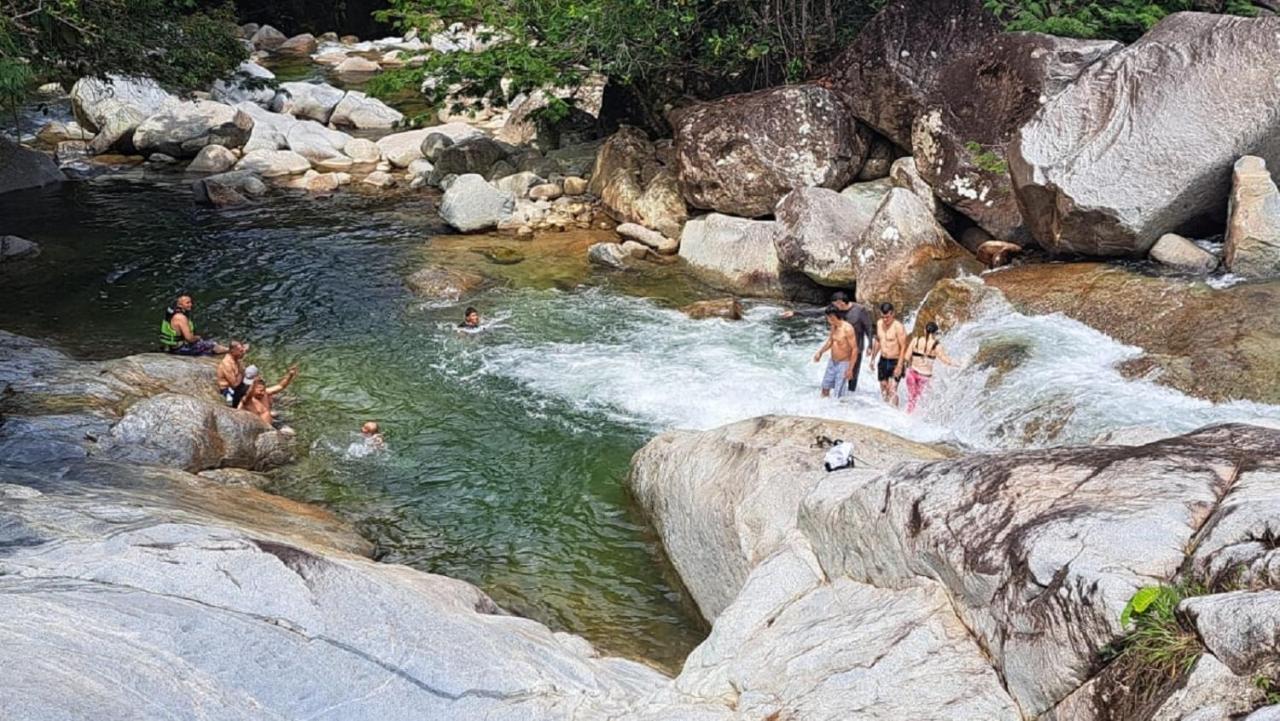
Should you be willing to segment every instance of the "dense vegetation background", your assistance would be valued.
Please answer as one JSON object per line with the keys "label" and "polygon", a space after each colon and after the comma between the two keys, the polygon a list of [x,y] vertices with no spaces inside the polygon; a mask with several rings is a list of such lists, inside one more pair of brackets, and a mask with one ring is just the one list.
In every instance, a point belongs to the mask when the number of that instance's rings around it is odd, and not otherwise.
{"label": "dense vegetation background", "polygon": [[[236,22],[268,22],[290,32],[410,30],[435,31],[456,22],[485,25],[495,37],[511,39],[480,53],[437,54],[423,67],[385,73],[376,80],[373,91],[388,94],[419,86],[427,76],[438,78],[436,93],[483,98],[497,104],[537,87],[575,85],[594,72],[606,76],[613,91],[621,92],[644,124],[661,128],[665,108],[689,98],[706,98],[804,79],[816,73],[889,0],[338,0],[241,0],[234,4],[220,0],[0,0],[0,101],[13,105],[38,82],[71,81],[81,76],[120,73],[149,75],[174,91],[205,89],[214,79],[228,76],[248,53],[235,34]],[[1015,30],[1034,30],[1069,36],[1134,40],[1167,13],[1191,9],[1252,14],[1257,4],[1272,10],[1276,0],[989,0],[986,4]],[[567,111],[554,102],[546,113]]]}

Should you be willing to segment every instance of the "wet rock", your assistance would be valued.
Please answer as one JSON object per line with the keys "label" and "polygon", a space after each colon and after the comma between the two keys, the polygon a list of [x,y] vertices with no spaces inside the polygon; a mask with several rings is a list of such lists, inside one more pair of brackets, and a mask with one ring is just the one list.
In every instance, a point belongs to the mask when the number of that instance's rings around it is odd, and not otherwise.
{"label": "wet rock", "polygon": [[59,121],[49,121],[37,133],[37,140],[48,145],[55,146],[64,141],[82,141],[87,143],[93,139],[94,134],[74,121],[63,122]]}
{"label": "wet rock", "polygon": [[37,243],[15,235],[2,235],[0,239],[0,264],[26,258],[32,258],[38,256],[41,250]]}
{"label": "wet rock", "polygon": [[486,248],[475,251],[483,256],[491,263],[498,265],[514,265],[523,262],[525,258],[523,254],[513,249],[499,246]]}
{"label": "wet rock", "polygon": [[[777,205],[776,215],[779,232],[776,238],[778,256],[783,268],[802,273],[818,283],[833,287],[849,287],[858,276],[853,251],[858,240],[870,225],[880,204],[858,202],[841,193],[822,188],[802,188],[790,192]],[[865,197],[873,200],[872,193]]]}
{"label": "wet rock", "polygon": [[295,56],[308,56],[316,50],[318,44],[316,38],[312,35],[308,33],[304,33],[289,38],[275,47],[276,54]]}
{"label": "wet rock", "polygon": [[606,242],[592,244],[588,249],[588,258],[589,262],[609,268],[618,269],[627,268],[631,257],[629,252],[625,250],[621,244]]}
{"label": "wet rock", "polygon": [[943,202],[971,219],[1001,240],[1025,241],[1031,239],[1023,224],[1006,161],[1010,140],[1041,106],[1071,83],[1085,68],[1123,47],[1115,41],[1081,40],[1034,33],[1004,33],[970,53],[953,59],[940,71],[932,107],[915,119],[911,146],[920,175]]}
{"label": "wet rock", "polygon": [[440,178],[449,174],[463,175],[468,174],[487,175],[494,164],[508,157],[508,148],[486,136],[480,135],[456,140],[453,144],[440,148],[432,161]]}
{"label": "wet rock", "polygon": [[282,33],[270,25],[263,25],[255,31],[250,38],[250,42],[254,49],[261,50],[273,50],[285,42],[288,38]]}
{"label": "wet rock", "polygon": [[259,470],[281,465],[293,458],[292,436],[274,430],[251,413],[227,407],[225,403],[176,394],[162,394],[134,404],[111,430],[109,439],[105,439],[100,455],[116,460],[174,467],[192,472],[228,466]]}
{"label": "wet rock", "polygon": [[336,105],[329,121],[336,126],[347,126],[359,129],[384,129],[391,128],[403,121],[403,114],[388,106],[379,99],[370,97],[360,91],[348,91],[341,101]]}
{"label": "wet rock", "polygon": [[888,193],[869,224],[856,241],[853,250],[856,295],[859,302],[874,306],[887,301],[899,308],[914,308],[939,280],[966,272],[978,272],[982,267],[939,226],[927,206],[913,194],[901,188],[894,188]]}
{"label": "wet rock", "polygon": [[677,111],[672,117],[677,178],[682,196],[694,207],[747,217],[770,215],[778,201],[793,189],[814,186],[838,189],[848,184],[861,169],[870,138],[832,91],[816,85],[788,85],[697,104]]}
{"label": "wet rock", "polygon": [[1280,194],[1262,157],[1246,156],[1239,159],[1234,166],[1232,191],[1230,199],[1224,261],[1227,268],[1235,274],[1250,278],[1269,278],[1280,277]]}
{"label": "wet rock", "polygon": [[760,297],[783,297],[782,269],[775,244],[778,225],[775,221],[758,221],[713,213],[690,219],[684,226],[680,238],[679,255],[711,284],[724,290]]}
{"label": "wet rock", "polygon": [[285,136],[285,142],[288,149],[314,163],[325,160],[344,158],[343,149],[353,138],[348,134],[311,122],[299,122],[288,127]]}
{"label": "wet rock", "polygon": [[350,183],[352,179],[349,173],[341,172],[330,172],[322,173],[315,170],[308,170],[304,175],[291,181],[289,186],[301,189],[313,194],[330,194],[334,192],[340,187]]}
{"label": "wet rock", "polygon": [[486,279],[481,275],[443,266],[429,266],[415,272],[407,278],[408,284],[417,295],[431,299],[455,302],[482,287]]}
{"label": "wet rock", "polygon": [[6,138],[0,137],[0,194],[16,190],[40,187],[64,181],[65,177],[50,157],[42,153],[25,148]]}
{"label": "wet rock", "polygon": [[[1223,216],[1231,164],[1242,155],[1252,154],[1280,162],[1280,121],[1271,110],[1280,102],[1280,89],[1272,81],[1280,70],[1280,53],[1276,53],[1280,17],[1245,18],[1195,13],[1176,13],[1165,18],[1141,39],[1086,69],[1078,79],[1046,104],[1021,131],[1009,152],[1010,173],[1027,223],[1038,243],[1049,251],[1100,256],[1144,256],[1157,239],[1168,231],[1194,235],[1200,226],[1217,227]],[[1234,109],[1228,116],[1220,111],[1226,106]]]}
{"label": "wet rock", "polygon": [[54,159],[60,165],[65,166],[76,161],[87,160],[89,157],[89,143],[84,141],[62,141],[55,150]]}
{"label": "wet rock", "polygon": [[1208,274],[1217,268],[1218,260],[1213,254],[1201,248],[1187,238],[1170,233],[1161,236],[1153,246],[1150,252],[1151,259],[1166,266],[1185,272],[1200,274]]}
{"label": "wet rock", "polygon": [[381,71],[381,66],[377,63],[361,56],[349,56],[336,65],[334,71],[341,75],[359,75],[375,73]]}
{"label": "wet rock", "polygon": [[743,316],[743,307],[738,299],[730,297],[718,299],[698,301],[680,308],[681,312],[693,319],[721,318],[727,320],[741,320]]}
{"label": "wet rock", "polygon": [[808,418],[765,416],[704,432],[670,431],[657,436],[634,456],[627,485],[659,534],[667,554],[705,619],[713,622],[738,595],[751,569],[785,546],[798,534],[797,512],[804,498],[826,474],[822,465],[824,449],[814,446],[819,437],[850,441],[865,464],[884,469],[903,459],[944,459],[946,453],[862,425]]}
{"label": "wet rock", "polygon": [[207,145],[200,150],[194,159],[186,168],[187,172],[200,173],[220,173],[230,170],[236,163],[238,159],[233,152],[220,145]]}
{"label": "wet rock", "polygon": [[70,94],[76,117],[97,133],[90,145],[90,153],[100,154],[112,149],[131,150],[133,130],[147,118],[179,104],[179,100],[148,78],[133,78],[113,75],[103,80],[88,77],[79,79],[73,86]]}
{"label": "wet rock", "polygon": [[342,155],[330,157],[315,161],[313,164],[314,168],[320,171],[333,172],[342,172],[349,171],[355,164],[352,159]]}
{"label": "wet rock", "polygon": [[634,222],[656,230],[669,237],[678,237],[687,216],[687,209],[681,196],[675,176],[656,161],[654,147],[644,132],[626,125],[604,143],[597,154],[587,191],[601,198],[603,205],[614,218],[624,222]]}
{"label": "wet rock", "polygon": [[644,260],[649,258],[653,251],[643,244],[632,240],[624,240],[620,245],[623,253],[628,257],[634,260]]}
{"label": "wet rock", "polygon": [[206,177],[192,182],[193,194],[197,203],[221,207],[241,205],[248,202],[248,197],[263,195],[266,191],[266,186],[254,172],[247,170],[235,170]]}
{"label": "wet rock", "polygon": [[395,184],[395,178],[385,171],[378,170],[368,174],[361,180],[362,184],[372,186],[381,189],[389,188]]}
{"label": "wet rock", "polygon": [[457,142],[463,139],[480,135],[481,131],[462,123],[453,123],[391,134],[379,139],[377,144],[385,158],[397,167],[406,167],[411,161],[424,157],[421,148],[424,140],[433,133],[445,135]]}
{"label": "wet rock", "polygon": [[354,138],[343,147],[343,154],[351,158],[356,163],[368,164],[380,162],[381,157],[381,153],[379,148],[375,142],[362,138]]}
{"label": "wet rock", "polygon": [[633,223],[624,223],[617,226],[616,231],[623,238],[637,242],[663,255],[673,255],[679,250],[679,241],[667,238],[658,232]]}
{"label": "wet rock", "polygon": [[275,75],[271,71],[252,61],[244,61],[239,66],[236,75],[230,79],[216,81],[211,90],[211,96],[213,100],[233,105],[243,102],[251,102],[259,106],[265,107],[270,104],[275,95],[275,88],[268,82],[275,79]]}
{"label": "wet rock", "polygon": [[311,163],[303,156],[290,150],[269,151],[265,150],[255,150],[244,154],[235,166],[237,170],[246,170],[266,178],[305,173],[311,167]]}
{"label": "wet rock", "polygon": [[933,104],[940,77],[949,62],[981,49],[992,41],[1002,29],[998,20],[987,11],[982,0],[895,0],[863,27],[849,46],[831,62],[821,83],[837,92],[857,119],[871,126],[901,148],[912,148],[912,127],[915,119]]}
{"label": "wet rock", "polygon": [[587,191],[588,183],[585,179],[575,176],[568,176],[563,180],[564,194],[568,196],[577,196],[584,195]]}
{"label": "wet rock", "polygon": [[300,119],[311,119],[323,124],[328,123],[334,110],[346,95],[345,91],[324,83],[294,82],[280,83],[270,107],[271,112],[287,114]]}
{"label": "wet rock", "polygon": [[510,217],[514,209],[515,198],[510,194],[499,190],[488,183],[481,175],[465,174],[458,177],[445,192],[439,208],[440,217],[451,226],[463,232],[471,232],[493,228]]}

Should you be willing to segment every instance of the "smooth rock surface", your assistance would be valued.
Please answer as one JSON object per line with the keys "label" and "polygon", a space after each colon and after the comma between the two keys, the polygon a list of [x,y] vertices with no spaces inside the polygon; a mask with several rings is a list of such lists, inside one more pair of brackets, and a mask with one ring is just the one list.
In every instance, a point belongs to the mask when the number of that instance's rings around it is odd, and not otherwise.
{"label": "smooth rock surface", "polygon": [[[1280,655],[1280,590],[1240,591],[1188,598],[1179,605],[1179,610],[1186,613],[1194,625],[1197,635],[1209,651],[1237,675],[1248,676],[1257,673],[1264,665],[1275,664]],[[1280,480],[1280,475],[1273,470],[1273,481]]]}
{"label": "smooth rock surface", "polygon": [[0,262],[8,262],[25,258],[30,258],[38,256],[41,250],[37,243],[15,235],[2,235],[0,239]]}
{"label": "smooth rock surface", "polygon": [[376,142],[384,158],[397,167],[407,167],[410,162],[423,157],[421,146],[425,138],[432,133],[440,133],[449,137],[456,142],[462,139],[482,134],[479,130],[462,123],[452,123],[444,125],[431,127],[391,134],[381,138]]}
{"label": "smooth rock surface", "polygon": [[238,159],[233,152],[220,145],[206,145],[198,152],[193,160],[186,168],[187,172],[200,173],[221,173],[231,169],[236,163]]}
{"label": "smooth rock surface", "polygon": [[624,223],[617,226],[616,231],[623,238],[637,242],[661,254],[668,255],[675,254],[679,248],[679,241],[667,238],[658,232],[633,223]]}
{"label": "smooth rock surface", "polygon": [[311,163],[303,156],[290,150],[271,151],[267,150],[255,150],[244,154],[235,166],[237,170],[247,170],[266,178],[303,173],[310,169]]}
{"label": "smooth rock surface", "polygon": [[361,91],[349,91],[335,107],[328,121],[337,126],[347,126],[359,129],[389,129],[403,121],[404,117],[402,113],[388,106],[379,99],[370,97]]}
{"label": "smooth rock surface", "polygon": [[490,185],[481,175],[467,174],[458,177],[445,192],[439,208],[440,218],[462,232],[470,232],[493,228],[510,217],[514,209],[515,197]]}
{"label": "smooth rock surface", "polygon": [[1219,263],[1218,259],[1211,253],[1184,237],[1171,233],[1161,236],[1153,246],[1150,252],[1151,259],[1166,266],[1189,273],[1206,274],[1216,269]]}
{"label": "smooth rock surface", "polygon": [[300,155],[313,163],[347,157],[342,153],[345,146],[354,139],[348,134],[328,128],[318,123],[310,122],[298,122],[288,127],[285,136],[285,142],[288,149]]}
{"label": "smooth rock surface", "polygon": [[62,172],[49,156],[43,153],[23,147],[8,139],[0,137],[0,193],[39,187],[61,182],[66,179]]}
{"label": "smooth rock surface", "polygon": [[135,128],[132,143],[141,154],[161,153],[175,157],[194,157],[200,150],[211,142],[211,137],[222,125],[232,123],[236,117],[236,110],[230,106],[211,101],[192,101],[170,106],[161,112],[147,118]]}
{"label": "smooth rock surface", "polygon": [[855,245],[870,225],[883,199],[876,203],[855,201],[845,194],[823,188],[802,188],[790,192],[777,204],[776,217],[779,232],[775,240],[780,262],[784,268],[802,273],[816,282],[831,287],[850,287],[858,276],[854,255]]}
{"label": "smooth rock surface", "polygon": [[73,85],[70,94],[76,117],[97,133],[90,145],[90,153],[99,154],[111,149],[130,147],[133,130],[147,118],[179,103],[178,98],[169,94],[149,78],[135,78],[113,75],[104,79],[82,78]]}
{"label": "smooth rock surface", "polygon": [[291,115],[300,119],[312,119],[322,124],[328,123],[335,108],[346,97],[346,92],[325,83],[315,83],[295,81],[281,83],[273,100],[270,109],[274,112]]}
{"label": "smooth rock surface", "polygon": [[250,170],[235,170],[211,175],[192,182],[193,194],[197,203],[221,207],[240,205],[248,202],[248,198],[265,194],[267,188],[257,174]]}
{"label": "smooth rock surface", "polygon": [[1263,158],[1246,156],[1239,159],[1234,166],[1225,243],[1224,263],[1231,272],[1249,278],[1267,278],[1280,277],[1280,195]]}
{"label": "smooth rock surface", "polygon": [[239,66],[235,75],[231,79],[215,81],[211,89],[211,96],[213,100],[233,105],[246,101],[264,107],[270,104],[275,95],[275,89],[270,82],[275,79],[275,73],[252,61],[244,61]]}
{"label": "smooth rock surface", "polygon": [[816,85],[787,85],[692,105],[673,114],[676,173],[681,193],[691,206],[744,217],[770,215],[778,201],[794,189],[807,187],[842,188],[858,174],[867,152],[870,138],[863,127],[853,119],[834,92]]}
{"label": "smooth rock surface", "polygon": [[762,297],[783,297],[782,269],[775,244],[778,225],[775,221],[760,221],[713,213],[692,218],[684,225],[680,238],[679,255],[710,283],[725,290]]}
{"label": "smooth rock surface", "polygon": [[591,263],[613,269],[624,269],[628,266],[631,255],[622,245],[617,243],[602,242],[591,245],[588,249],[588,259]]}
{"label": "smooth rock surface", "polygon": [[1280,88],[1273,80],[1280,72],[1280,17],[1245,18],[1197,13],[1177,13],[1165,18],[1139,40],[1086,69],[1078,79],[1046,104],[1020,132],[1009,151],[1010,172],[1026,222],[1038,243],[1052,252],[1141,258],[1164,233],[1216,233],[1225,214],[1231,166],[1241,155],[1258,155],[1273,163],[1280,162]]}

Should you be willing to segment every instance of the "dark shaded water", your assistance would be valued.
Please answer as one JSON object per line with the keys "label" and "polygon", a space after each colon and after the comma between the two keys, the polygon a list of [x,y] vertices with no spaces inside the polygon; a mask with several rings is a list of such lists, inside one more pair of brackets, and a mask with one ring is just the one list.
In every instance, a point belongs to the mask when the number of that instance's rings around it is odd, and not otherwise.
{"label": "dark shaded water", "polygon": [[[303,369],[284,411],[309,451],[300,463],[278,472],[275,491],[332,507],[376,542],[384,559],[475,582],[508,609],[583,635],[608,652],[648,659],[674,669],[703,633],[664,577],[659,551],[620,484],[632,453],[652,435],[651,429],[536,393],[511,375],[492,371],[492,362],[534,342],[574,341],[596,333],[609,317],[596,311],[627,301],[609,290],[580,288],[574,277],[586,271],[578,255],[560,277],[501,285],[473,300],[502,326],[478,337],[455,333],[460,307],[424,305],[410,294],[401,279],[422,263],[433,235],[442,231],[428,195],[381,198],[347,192],[325,201],[276,192],[258,208],[220,212],[193,207],[188,188],[173,176],[131,176],[68,184],[61,189],[11,194],[0,200],[0,231],[39,240],[44,253],[34,261],[0,267],[0,328],[51,339],[80,356],[105,357],[153,349],[162,307],[182,288],[196,295],[198,329],[218,338],[244,337],[254,344],[250,357],[272,379],[294,362]],[[349,458],[346,450],[362,420],[381,421],[392,452],[374,458]],[[668,279],[657,280],[677,296],[696,292]],[[483,257],[457,249],[452,257],[483,264]]]}

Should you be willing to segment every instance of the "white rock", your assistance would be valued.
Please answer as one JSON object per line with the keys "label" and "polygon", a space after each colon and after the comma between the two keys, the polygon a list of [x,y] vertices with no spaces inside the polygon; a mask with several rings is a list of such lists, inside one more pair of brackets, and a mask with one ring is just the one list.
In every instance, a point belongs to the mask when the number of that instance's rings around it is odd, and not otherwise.
{"label": "white rock", "polygon": [[423,157],[420,146],[425,138],[432,133],[440,133],[449,137],[456,142],[465,138],[482,135],[482,132],[468,125],[460,123],[452,123],[443,125],[424,128],[387,135],[376,142],[383,156],[397,167],[404,168],[412,161]]}
{"label": "white rock", "polygon": [[439,210],[440,217],[456,229],[465,232],[470,232],[494,228],[500,223],[510,218],[514,208],[514,195],[499,190],[488,183],[481,175],[467,174],[458,177],[445,191]]}
{"label": "white rock", "polygon": [[192,157],[207,144],[211,132],[226,123],[232,122],[236,115],[235,109],[230,106],[210,101],[193,101],[171,106],[147,118],[135,128],[132,143],[142,155],[157,152],[180,157]]}
{"label": "white rock", "polygon": [[187,167],[187,172],[204,173],[221,173],[231,169],[237,163],[237,158],[231,151],[220,145],[207,145],[201,149],[194,159]]}
{"label": "white rock", "polygon": [[248,140],[242,150],[248,152],[263,150],[281,150],[287,147],[287,135],[290,128],[300,122],[290,115],[271,112],[251,102],[242,102],[235,105],[236,110],[249,116],[254,121]]}
{"label": "white rock", "polygon": [[311,168],[311,163],[304,157],[295,152],[287,150],[274,151],[262,150],[255,150],[244,154],[235,167],[239,170],[248,170],[266,178],[303,173]]}
{"label": "white rock", "polygon": [[112,74],[105,80],[83,77],[73,85],[70,95],[77,117],[85,121],[97,134],[90,145],[90,152],[97,154],[114,147],[119,140],[125,137],[147,118],[180,103],[178,98],[170,94],[149,78],[131,78]]}
{"label": "white rock", "polygon": [[778,227],[776,221],[759,221],[713,213],[687,220],[680,236],[679,256],[685,260],[709,282],[720,289],[742,294],[766,297],[783,297],[781,268],[775,243]]}
{"label": "white rock", "polygon": [[1188,272],[1203,274],[1212,272],[1218,265],[1218,260],[1215,256],[1184,237],[1170,233],[1158,239],[1150,251],[1150,255],[1153,260],[1167,266]]}
{"label": "white rock", "polygon": [[327,159],[344,158],[343,149],[353,138],[348,134],[327,128],[315,122],[299,122],[286,129],[286,146],[291,150],[313,162]]}
{"label": "white rock", "polygon": [[391,108],[378,99],[369,97],[365,93],[357,91],[349,91],[334,109],[330,121],[333,125],[353,127],[359,129],[381,129],[390,128],[403,121],[403,114]]}
{"label": "white rock", "polygon": [[357,163],[378,163],[381,159],[381,153],[377,144],[370,140],[362,138],[354,138],[345,145],[342,152]]}
{"label": "white rock", "polygon": [[382,171],[376,171],[367,175],[361,182],[365,184],[380,188],[386,188],[394,185],[394,179],[389,173]]}
{"label": "white rock", "polygon": [[349,56],[335,67],[335,72],[342,74],[351,74],[374,73],[380,71],[381,67],[377,63],[360,56]]}
{"label": "white rock", "polygon": [[633,223],[623,223],[616,228],[616,232],[622,237],[639,243],[661,254],[668,255],[675,254],[679,248],[679,241],[667,238],[658,232]]}
{"label": "white rock", "polygon": [[271,104],[271,111],[292,115],[297,118],[308,118],[323,123],[328,123],[333,110],[345,96],[345,92],[326,83],[288,82],[281,83]]}
{"label": "white rock", "polygon": [[211,95],[214,100],[232,105],[247,101],[265,107],[270,104],[275,95],[275,88],[267,86],[255,89],[246,87],[247,81],[253,79],[264,81],[274,80],[275,76],[271,71],[252,61],[244,61],[239,65],[235,78],[216,81],[211,90]]}

